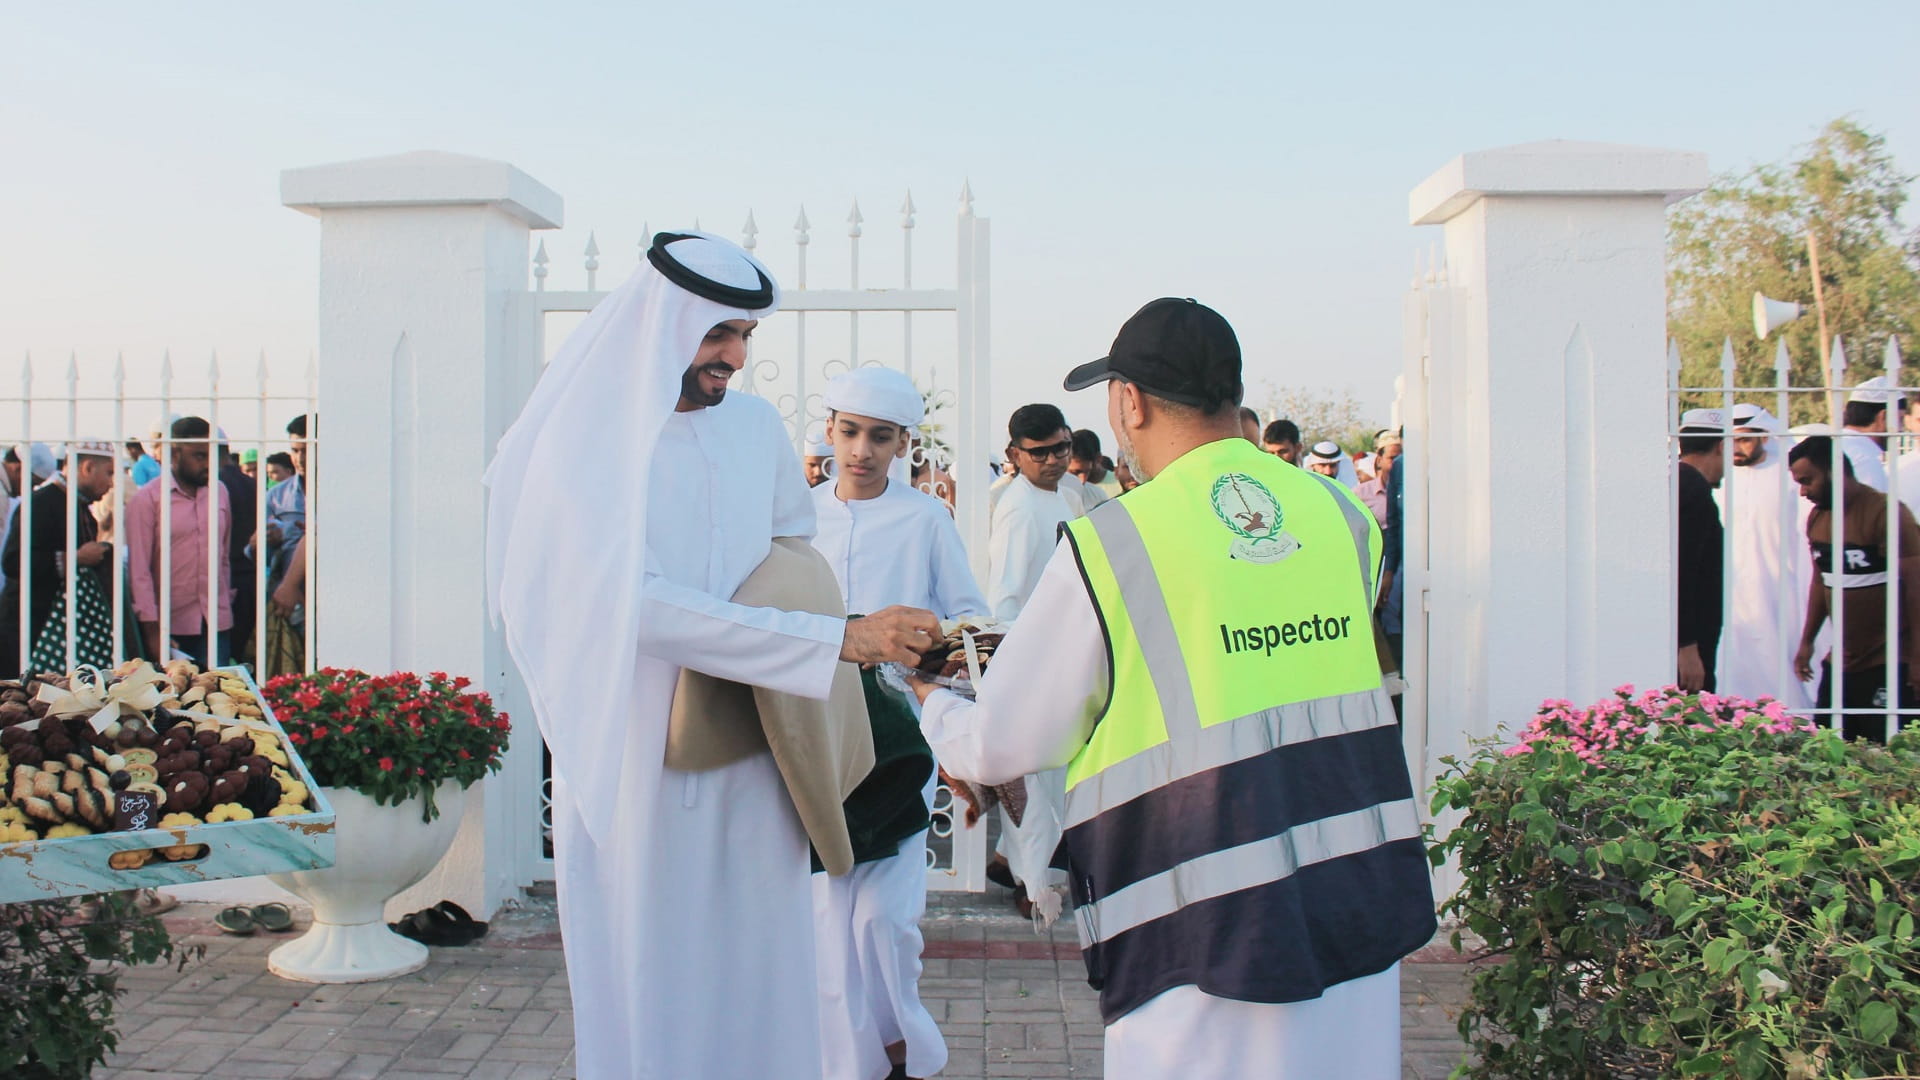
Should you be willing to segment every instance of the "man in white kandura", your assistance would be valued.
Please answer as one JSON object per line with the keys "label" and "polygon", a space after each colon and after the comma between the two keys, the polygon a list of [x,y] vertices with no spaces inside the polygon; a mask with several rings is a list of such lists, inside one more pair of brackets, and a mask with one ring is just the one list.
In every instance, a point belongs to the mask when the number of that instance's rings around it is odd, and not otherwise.
{"label": "man in white kandura", "polygon": [[1843,437],[1838,441],[1852,464],[1856,479],[1877,491],[1885,492],[1889,484],[1883,455],[1891,431],[1896,430],[1894,418],[1905,416],[1905,400],[1884,376],[1876,376],[1861,383],[1850,391],[1843,409]]}
{"label": "man in white kandura", "polygon": [[[819,530],[814,541],[838,578],[849,615],[901,605],[930,610],[944,618],[985,615],[987,606],[975,582],[958,530],[944,501],[913,488],[908,481],[911,437],[924,418],[924,401],[910,378],[896,370],[865,366],[831,380],[823,393],[834,465],[833,479],[812,489]],[[947,1051],[941,1032],[917,995],[923,942],[919,926],[926,899],[926,832],[924,828],[898,843],[896,854],[860,863],[846,876],[813,875],[825,1075],[836,1080],[880,1080],[887,1077],[929,1078],[946,1065]],[[930,808],[935,781],[931,768],[919,797]],[[916,729],[905,732],[925,754]],[[876,751],[886,743],[876,721]]]}
{"label": "man in white kandura", "polygon": [[1070,391],[1108,381],[1109,418],[1122,457],[1146,483],[1069,524],[1027,605],[1048,618],[1016,622],[979,683],[977,703],[918,682],[926,738],[949,774],[987,784],[1066,764],[1065,847],[1083,952],[1106,1024],[1105,1075],[1112,1080],[1393,1080],[1401,1075],[1399,960],[1428,941],[1436,926],[1419,812],[1381,674],[1371,623],[1381,537],[1364,506],[1338,481],[1291,467],[1240,436],[1241,361],[1237,340],[1223,318],[1193,301],[1167,298],[1150,303],[1123,326],[1108,357],[1077,368],[1064,383]]}
{"label": "man in white kandura", "polygon": [[1784,428],[1766,409],[1742,403],[1733,407],[1734,458],[1721,487],[1714,492],[1731,538],[1732,560],[1726,570],[1730,612],[1718,650],[1716,681],[1719,693],[1746,698],[1774,697],[1791,708],[1810,707],[1812,696],[1794,674],[1792,664],[1805,611],[1811,567],[1805,535],[1805,515],[1785,462],[1792,441],[1779,437]]}
{"label": "man in white kandura", "polygon": [[[683,668],[811,699],[826,699],[840,661],[912,663],[939,630],[930,613],[887,609],[857,621],[734,604],[729,599],[783,537],[810,539],[815,517],[794,447],[770,403],[726,391],[758,320],[778,308],[778,286],[751,255],[718,236],[662,233],[634,277],[600,303],[548,366],[489,470],[489,594],[553,755],[554,826],[561,921],[572,991],[578,1071],[583,1080],[820,1077],[808,842],[778,769],[765,751],[706,772],[680,772],[664,765],[669,712]],[[597,474],[581,471],[583,460],[604,463]]]}

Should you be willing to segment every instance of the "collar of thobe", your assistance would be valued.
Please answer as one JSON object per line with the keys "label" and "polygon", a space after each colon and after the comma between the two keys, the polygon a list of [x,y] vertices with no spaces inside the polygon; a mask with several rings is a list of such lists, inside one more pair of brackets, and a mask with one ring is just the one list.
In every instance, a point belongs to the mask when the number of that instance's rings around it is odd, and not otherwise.
{"label": "collar of thobe", "polygon": [[[720,322],[759,319],[778,310],[779,288],[761,262],[728,240],[701,232],[660,233],[637,273],[598,304],[548,364],[515,423],[502,438],[485,477],[489,498],[486,554],[489,604],[529,692],[537,721],[552,750],[555,771],[590,811],[583,818],[594,843],[605,843],[622,772],[634,708],[656,707],[639,699],[638,604],[646,563],[648,489],[654,449],[679,400],[681,381],[707,332]],[[640,452],[605,456],[606,440],[616,431]],[[607,467],[588,477],[577,462],[602,458]]]}

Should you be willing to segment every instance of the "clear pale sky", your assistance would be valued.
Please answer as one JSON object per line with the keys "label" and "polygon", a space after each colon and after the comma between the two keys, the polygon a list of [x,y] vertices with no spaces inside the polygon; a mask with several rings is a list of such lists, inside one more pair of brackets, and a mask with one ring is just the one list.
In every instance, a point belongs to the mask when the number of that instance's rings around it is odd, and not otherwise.
{"label": "clear pale sky", "polygon": [[[1242,337],[1249,382],[1351,389],[1384,422],[1400,360],[1400,303],[1414,259],[1439,233],[1407,226],[1407,191],[1458,152],[1552,137],[1704,150],[1716,172],[1780,158],[1842,113],[1884,132],[1905,167],[1920,172],[1920,102],[1909,63],[1920,51],[1920,6],[1909,0],[1834,3],[1390,4],[673,4],[331,3],[0,3],[7,63],[0,70],[0,192],[7,208],[0,276],[0,379],[26,350],[101,371],[119,349],[138,378],[165,349],[200,373],[210,352],[251,361],[263,349],[283,379],[303,368],[314,344],[317,223],[278,204],[279,170],[423,148],[509,160],[565,196],[567,229],[546,236],[557,289],[583,286],[578,254],[593,229],[602,249],[602,288],[631,272],[644,223],[735,233],[751,207],[774,272],[791,279],[793,216],[803,202],[813,223],[810,283],[845,284],[847,206],[857,196],[866,218],[862,284],[892,284],[899,268],[898,206],[909,187],[919,207],[915,284],[951,285],[954,197],[967,178],[993,228],[995,417],[1030,399],[1068,403],[1070,419],[1104,428],[1104,394],[1066,400],[1057,378],[1071,364],[1102,354],[1123,318],[1155,295],[1193,295],[1226,313]],[[863,360],[898,342],[897,316],[862,321]],[[916,343],[936,365],[951,323],[916,323]]]}

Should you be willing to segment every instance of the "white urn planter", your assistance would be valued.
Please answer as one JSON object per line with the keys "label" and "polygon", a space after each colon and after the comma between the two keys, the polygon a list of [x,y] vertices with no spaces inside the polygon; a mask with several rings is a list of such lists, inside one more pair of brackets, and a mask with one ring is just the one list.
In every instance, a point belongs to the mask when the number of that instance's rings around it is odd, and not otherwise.
{"label": "white urn planter", "polygon": [[312,927],[302,936],[278,946],[268,956],[269,971],[286,979],[316,983],[349,983],[385,980],[421,969],[428,961],[428,947],[390,931],[384,913],[386,901],[423,879],[449,850],[462,821],[466,791],[453,781],[445,781],[434,792],[440,815],[431,822],[422,821],[424,802],[418,795],[397,805],[382,805],[355,790],[328,787],[325,792],[336,813],[336,865],[325,869],[270,875],[270,880],[311,904],[314,915]]}

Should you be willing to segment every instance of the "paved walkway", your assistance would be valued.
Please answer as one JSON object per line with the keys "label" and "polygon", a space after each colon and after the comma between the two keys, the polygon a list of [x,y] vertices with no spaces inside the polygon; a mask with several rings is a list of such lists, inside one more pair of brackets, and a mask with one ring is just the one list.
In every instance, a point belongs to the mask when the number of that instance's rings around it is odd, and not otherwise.
{"label": "paved walkway", "polygon": [[[484,947],[433,950],[431,964],[416,974],[387,982],[354,986],[319,986],[286,981],[266,973],[264,956],[283,936],[223,936],[211,925],[212,905],[187,905],[167,918],[177,934],[208,952],[184,971],[152,965],[127,972],[120,1011],[121,1047],[98,1076],[139,1080],[216,1076],[230,1080],[466,1077],[506,1080],[574,1078],[570,1009],[565,968],[550,903],[536,898],[496,919]],[[927,942],[922,996],[947,1037],[952,1059],[941,1077],[955,1079],[1101,1077],[1101,1024],[1068,923],[1059,924],[1049,939],[1037,936],[996,890],[981,897],[935,894],[924,926]],[[1442,946],[1403,966],[1404,1076],[1410,1080],[1441,1080],[1458,1060],[1461,1046],[1453,1019],[1466,994],[1466,966]]]}

